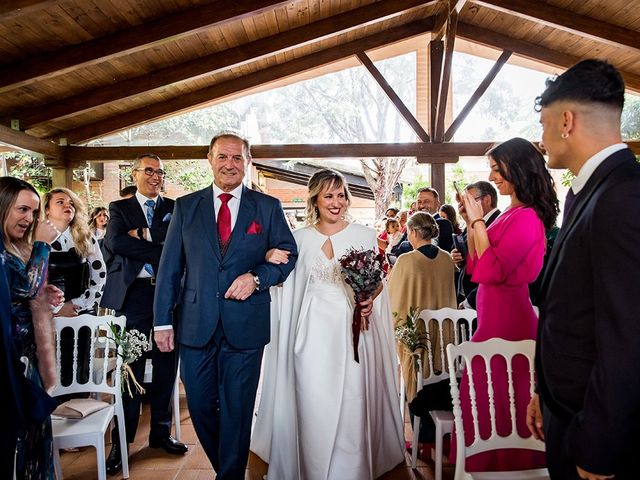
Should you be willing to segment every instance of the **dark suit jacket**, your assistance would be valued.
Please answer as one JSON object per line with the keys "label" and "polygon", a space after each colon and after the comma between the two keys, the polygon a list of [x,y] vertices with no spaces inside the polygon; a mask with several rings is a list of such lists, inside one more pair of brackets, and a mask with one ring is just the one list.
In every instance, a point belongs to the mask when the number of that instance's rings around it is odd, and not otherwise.
{"label": "dark suit jacket", "polygon": [[[233,346],[240,349],[260,348],[270,341],[270,300],[269,287],[283,282],[293,269],[297,256],[297,247],[279,201],[272,197],[243,187],[238,215],[225,256],[220,253],[212,186],[178,199],[167,237],[159,268],[154,307],[154,326],[177,325],[176,337],[178,342],[193,347],[203,347],[210,341],[220,320],[222,323],[226,340]],[[260,278],[260,288],[244,301],[225,299],[224,294],[235,278],[249,271],[255,272]],[[265,262],[266,251],[273,247],[290,251],[288,264],[276,265]]]}
{"label": "dark suit jacket", "polygon": [[131,230],[148,227],[146,217],[136,197],[127,198],[110,203],[110,219],[105,238],[105,247],[113,254],[108,266],[107,277],[101,302],[102,307],[117,309],[121,308],[128,289],[146,263],[151,263],[156,274],[175,201],[171,199],[159,197],[154,213],[151,231],[152,242],[134,238],[127,233]]}
{"label": "dark suit jacket", "polygon": [[538,388],[544,404],[555,416],[568,426],[564,440],[575,463],[588,471],[603,474],[614,474],[626,471],[640,448],[640,376],[637,371],[640,361],[640,315],[638,305],[640,292],[640,167],[630,150],[624,149],[608,157],[595,171],[579,194],[555,241],[541,288],[540,315],[536,359]]}
{"label": "dark suit jacket", "polygon": [[[464,296],[471,308],[476,309],[476,297],[478,285],[477,283],[471,281],[471,275],[466,275],[466,260],[462,265],[457,277],[457,293]],[[487,228],[497,219],[500,214],[500,210],[496,210],[488,219],[485,224]],[[467,241],[467,232],[465,228],[463,235],[465,242]]]}

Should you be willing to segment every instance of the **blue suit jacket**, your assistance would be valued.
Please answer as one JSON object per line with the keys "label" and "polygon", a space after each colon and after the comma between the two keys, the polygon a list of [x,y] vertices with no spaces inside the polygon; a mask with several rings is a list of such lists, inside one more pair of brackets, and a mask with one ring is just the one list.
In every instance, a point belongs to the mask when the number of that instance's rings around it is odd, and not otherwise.
{"label": "blue suit jacket", "polygon": [[104,308],[121,309],[128,289],[146,263],[150,263],[154,267],[156,274],[174,203],[173,199],[159,197],[154,213],[153,221],[150,229],[152,242],[134,238],[127,233],[131,230],[141,228],[148,228],[146,217],[136,197],[129,198],[113,202],[109,206],[110,218],[105,239],[105,247],[113,254],[107,265],[108,269],[107,278],[100,304]]}
{"label": "blue suit jacket", "polygon": [[[179,343],[194,347],[202,347],[210,341],[220,320],[227,340],[235,348],[250,349],[262,347],[270,341],[270,300],[269,287],[283,282],[293,269],[297,256],[296,244],[278,199],[243,187],[238,215],[225,256],[220,253],[212,186],[178,199],[167,235],[159,267],[154,306],[154,326],[173,325]],[[224,294],[235,278],[252,270],[260,277],[261,288],[244,301],[225,299]],[[274,247],[291,252],[287,265],[273,265],[265,261],[266,251]]]}

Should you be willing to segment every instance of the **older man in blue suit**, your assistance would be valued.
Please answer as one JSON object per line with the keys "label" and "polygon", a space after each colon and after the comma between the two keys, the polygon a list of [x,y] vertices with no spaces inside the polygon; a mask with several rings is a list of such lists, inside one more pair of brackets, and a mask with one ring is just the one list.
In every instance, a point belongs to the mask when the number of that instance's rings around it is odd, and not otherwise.
{"label": "older man in blue suit", "polygon": [[[279,201],[274,198],[246,188],[242,183],[250,157],[248,141],[235,134],[223,133],[212,138],[208,155],[215,179],[211,186],[177,200],[160,262],[154,307],[155,315],[155,339],[162,352],[174,349],[174,337],[180,345],[181,371],[193,424],[199,439],[220,480],[243,480],[248,456],[252,417],[264,345],[270,341],[270,300],[269,287],[283,282],[292,270],[297,256],[296,245]],[[274,248],[290,252],[277,263],[266,262],[267,251]]]}

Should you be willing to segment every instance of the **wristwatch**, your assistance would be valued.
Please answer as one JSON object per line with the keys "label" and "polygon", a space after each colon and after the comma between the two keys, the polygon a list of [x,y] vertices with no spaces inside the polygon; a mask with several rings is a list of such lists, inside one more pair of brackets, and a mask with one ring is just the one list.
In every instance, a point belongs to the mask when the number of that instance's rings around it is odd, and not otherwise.
{"label": "wristwatch", "polygon": [[249,271],[248,273],[252,275],[255,283],[255,289],[256,291],[259,290],[261,282],[259,276],[253,271]]}

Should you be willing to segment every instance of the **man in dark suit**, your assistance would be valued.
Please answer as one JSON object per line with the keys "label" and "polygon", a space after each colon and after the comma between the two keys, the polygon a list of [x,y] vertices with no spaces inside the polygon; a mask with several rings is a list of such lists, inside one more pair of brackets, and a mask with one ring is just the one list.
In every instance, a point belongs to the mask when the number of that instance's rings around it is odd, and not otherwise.
{"label": "man in dark suit", "polygon": [[[135,159],[132,174],[138,190],[132,197],[110,203],[110,220],[105,239],[106,246],[113,255],[108,270],[101,306],[115,310],[116,315],[125,315],[127,330],[136,329],[147,335],[151,334],[153,325],[153,302],[156,280],[156,274],[174,204],[173,200],[159,196],[165,174],[160,158],[152,154],[145,154]],[[155,344],[152,351],[153,374],[150,391],[151,423],[149,446],[153,448],[160,447],[171,454],[184,454],[188,448],[170,436],[171,424],[171,400],[177,368],[177,359],[175,353],[162,353]],[[134,392],[132,398],[126,391],[123,395],[123,405],[126,422],[126,431],[128,443],[134,442],[138,423],[141,401],[141,395]],[[107,470],[111,475],[121,470],[121,461],[117,430],[112,431],[112,448],[107,461]],[[140,382],[144,376],[145,358],[141,359],[130,364],[135,376]]]}
{"label": "man in dark suit", "polygon": [[640,293],[640,168],[631,150],[621,141],[620,122],[624,99],[624,82],[614,67],[601,60],[584,60],[555,79],[548,80],[546,89],[536,102],[541,107],[542,145],[548,154],[550,168],[567,168],[576,176],[564,207],[565,217],[551,253],[541,288],[540,313],[536,358],[536,366],[539,396],[534,395],[528,410],[528,424],[534,435],[545,438],[549,471],[553,479],[606,479],[626,480],[638,478],[637,453],[640,449],[640,377],[636,372],[640,359],[640,320],[637,303]]}
{"label": "man in dark suit", "polygon": [[[434,243],[440,248],[448,252],[453,249],[453,227],[451,223],[448,219],[441,218],[438,212],[440,207],[439,194],[436,190],[430,187],[423,187],[418,190],[416,200],[416,211],[422,211],[428,213],[433,216],[439,229],[439,235]],[[407,239],[406,231],[397,248],[392,251],[393,255],[398,256],[403,253],[413,250]]]}
{"label": "man in dark suit", "polygon": [[[497,192],[491,183],[483,180],[467,185],[465,189],[473,198],[481,203],[485,224],[487,228],[501,213],[497,206]],[[463,308],[477,309],[475,300],[477,291],[478,284],[471,281],[471,276],[466,274],[466,267],[465,258],[459,250],[455,248],[451,251],[453,261],[460,269],[456,274],[456,280],[458,299],[461,303]],[[466,245],[467,237],[467,230],[461,235]],[[461,209],[460,213],[466,222],[466,214]]]}
{"label": "man in dark suit", "polygon": [[[244,479],[248,454],[252,419],[263,349],[270,339],[270,300],[269,287],[283,282],[293,269],[297,255],[296,245],[279,201],[274,198],[246,188],[242,183],[250,158],[248,141],[235,134],[225,133],[213,137],[208,154],[214,177],[213,186],[178,199],[161,260],[155,302],[155,338],[162,351],[171,351],[174,347],[174,336],[180,346],[181,371],[194,428],[219,480],[235,480]],[[278,264],[266,262],[266,253],[273,247],[290,253]]]}

